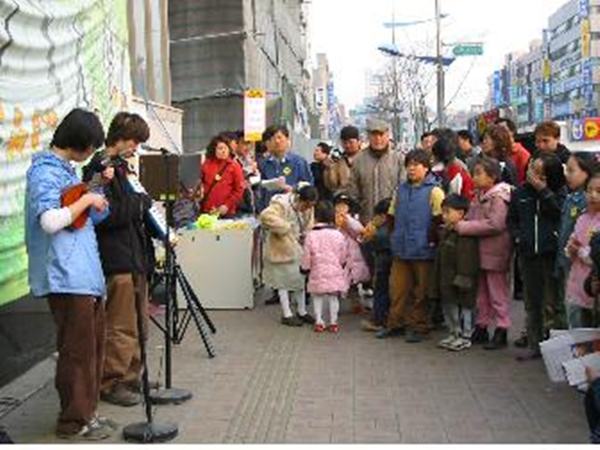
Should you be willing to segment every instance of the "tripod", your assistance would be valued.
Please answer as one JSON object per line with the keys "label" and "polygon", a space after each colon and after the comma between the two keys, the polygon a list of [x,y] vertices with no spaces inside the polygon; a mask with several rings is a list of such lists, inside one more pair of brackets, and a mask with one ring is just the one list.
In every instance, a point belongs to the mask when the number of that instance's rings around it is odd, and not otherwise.
{"label": "tripod", "polygon": [[[173,212],[174,200],[171,194],[170,172],[169,168],[170,160],[168,151],[161,149],[166,170],[167,195],[165,197],[166,219],[166,228],[163,238],[166,255],[163,278],[164,277],[166,297],[165,323],[162,325],[152,318],[153,323],[164,332],[165,340],[165,389],[159,390],[150,394],[151,401],[156,404],[180,403],[189,400],[192,396],[191,392],[172,387],[172,345],[181,343],[192,318],[199,333],[210,358],[215,356],[214,348],[210,339],[206,325],[212,333],[216,333],[216,329],[192,288],[177,261],[171,241],[171,225],[173,221]],[[178,282],[186,301],[186,310],[180,320],[177,302],[177,284]]]}

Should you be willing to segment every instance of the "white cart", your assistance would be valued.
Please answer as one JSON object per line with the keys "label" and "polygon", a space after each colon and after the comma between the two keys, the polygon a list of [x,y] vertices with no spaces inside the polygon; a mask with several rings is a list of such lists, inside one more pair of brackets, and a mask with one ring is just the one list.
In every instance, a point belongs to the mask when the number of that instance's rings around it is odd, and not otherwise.
{"label": "white cart", "polygon": [[[182,230],[179,234],[179,242],[176,248],[177,259],[188,280],[205,309],[249,309],[254,307],[253,288],[252,256],[254,237],[254,230],[249,228],[212,231],[199,229],[195,230]],[[179,308],[186,308],[185,299],[179,287],[177,296]]]}

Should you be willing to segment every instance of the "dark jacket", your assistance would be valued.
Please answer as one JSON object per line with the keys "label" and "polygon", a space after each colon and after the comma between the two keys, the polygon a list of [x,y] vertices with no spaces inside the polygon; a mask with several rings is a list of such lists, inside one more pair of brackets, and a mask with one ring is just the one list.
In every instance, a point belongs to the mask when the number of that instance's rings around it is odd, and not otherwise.
{"label": "dark jacket", "polygon": [[521,255],[527,257],[545,255],[555,257],[557,250],[562,206],[566,196],[566,187],[555,193],[547,188],[538,192],[527,182],[522,187],[518,188],[513,195],[510,205],[507,221],[509,230],[518,247]]}
{"label": "dark jacket", "polygon": [[310,168],[314,181],[314,185],[317,189],[319,194],[319,200],[325,200],[332,201],[332,196],[331,192],[326,186],[324,177],[325,165],[320,162],[313,162],[310,164]]}
{"label": "dark jacket", "polygon": [[[294,188],[301,182],[307,182],[314,185],[312,174],[308,162],[301,156],[290,151],[280,160],[273,155],[269,155],[258,161],[260,172],[263,180],[269,180],[281,177],[285,177],[286,183]],[[261,198],[261,203],[259,209],[261,211],[269,206],[270,201],[274,195],[283,193],[283,191],[273,191],[262,189]]]}
{"label": "dark jacket", "polygon": [[[127,180],[127,163],[123,161],[115,164],[115,176],[111,182],[104,186],[104,193],[110,205],[110,214],[108,218],[96,226],[96,233],[104,272],[106,276],[123,273],[149,273],[153,270],[154,262],[154,257],[150,233],[145,219],[146,215],[152,204],[150,196],[129,192]],[[106,157],[102,152],[98,152],[83,170],[83,179],[86,183],[97,173],[101,172],[105,168],[99,163]]]}
{"label": "dark jacket", "polygon": [[474,308],[476,301],[479,270],[479,251],[477,238],[459,235],[456,231],[445,229],[439,242],[433,272],[430,277],[432,281],[429,285],[429,297],[469,308]]}
{"label": "dark jacket", "polygon": [[[560,160],[562,164],[567,164],[567,162],[571,154],[570,150],[564,145],[561,143],[559,143],[556,150],[555,154]],[[534,158],[537,158],[541,153],[537,148],[533,155]]]}

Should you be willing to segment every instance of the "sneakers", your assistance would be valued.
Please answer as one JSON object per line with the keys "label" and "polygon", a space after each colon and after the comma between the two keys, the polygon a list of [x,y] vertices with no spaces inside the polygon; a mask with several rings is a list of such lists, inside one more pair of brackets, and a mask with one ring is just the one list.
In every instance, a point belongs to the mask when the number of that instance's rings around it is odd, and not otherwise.
{"label": "sneakers", "polygon": [[123,384],[115,384],[109,392],[101,392],[100,399],[108,403],[114,404],[120,406],[128,407],[137,405],[141,403],[141,397],[139,393],[134,392],[127,388],[127,386]]}
{"label": "sneakers", "polygon": [[404,335],[405,332],[403,328],[384,328],[377,332],[376,333],[376,338],[381,339],[398,336]]}
{"label": "sneakers", "polygon": [[93,441],[100,441],[111,437],[114,431],[107,425],[100,422],[97,418],[93,418],[89,423],[85,425],[76,433],[66,433],[59,430],[56,431],[56,437],[63,439]]}
{"label": "sneakers", "polygon": [[325,331],[325,327],[324,324],[316,323],[314,326],[314,332],[319,333],[321,333]]}
{"label": "sneakers", "polygon": [[328,328],[329,332],[334,333],[338,333],[339,331],[339,325],[337,324],[330,324]]}
{"label": "sneakers", "polygon": [[450,343],[447,348],[448,350],[455,351],[461,351],[469,349],[472,345],[471,340],[462,337],[458,337]]}
{"label": "sneakers", "polygon": [[284,325],[292,327],[301,327],[303,324],[302,320],[296,316],[292,316],[290,317],[282,317],[281,322]]}
{"label": "sneakers", "polygon": [[119,424],[116,422],[106,417],[102,416],[101,416],[96,413],[93,419],[95,420],[102,425],[107,427],[113,430],[117,430],[119,428]]}
{"label": "sneakers", "polygon": [[301,323],[309,324],[311,325],[315,323],[315,319],[309,314],[308,313],[304,315],[297,314],[297,318],[301,321]]}
{"label": "sneakers", "polygon": [[448,349],[451,344],[458,339],[459,339],[456,335],[452,334],[449,335],[449,336],[442,340],[438,342],[438,347]]}
{"label": "sneakers", "polygon": [[384,329],[383,328],[383,327],[379,325],[376,325],[373,321],[369,320],[364,320],[362,321],[361,322],[361,327],[363,331],[374,332],[378,332]]}

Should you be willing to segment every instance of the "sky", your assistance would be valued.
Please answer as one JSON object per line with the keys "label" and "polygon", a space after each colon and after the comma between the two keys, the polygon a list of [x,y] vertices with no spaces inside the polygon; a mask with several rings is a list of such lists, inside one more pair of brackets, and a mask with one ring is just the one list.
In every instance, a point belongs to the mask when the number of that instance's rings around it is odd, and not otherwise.
{"label": "sky", "polygon": [[[449,110],[470,109],[471,105],[483,104],[487,93],[487,78],[493,71],[502,67],[505,55],[514,51],[527,51],[532,40],[541,39],[543,28],[547,27],[548,17],[567,1],[564,0],[440,0],[441,12],[450,15],[442,21],[442,41],[447,43],[464,42],[484,42],[484,56],[458,58],[446,72],[446,103],[452,100]],[[380,54],[376,47],[392,42],[391,30],[384,28],[383,23],[390,22],[394,11],[396,21],[406,22],[433,18],[435,14],[434,0],[312,0],[310,14],[310,52],[313,57],[318,53],[326,53],[334,76],[335,91],[340,101],[349,108],[361,103],[365,93],[365,72],[369,69],[375,69],[384,63],[386,57]],[[415,54],[422,54],[429,48],[429,55],[435,55],[435,22],[396,29],[396,44],[402,50],[418,49]],[[428,103],[431,107],[435,107],[435,84],[433,81]]]}

